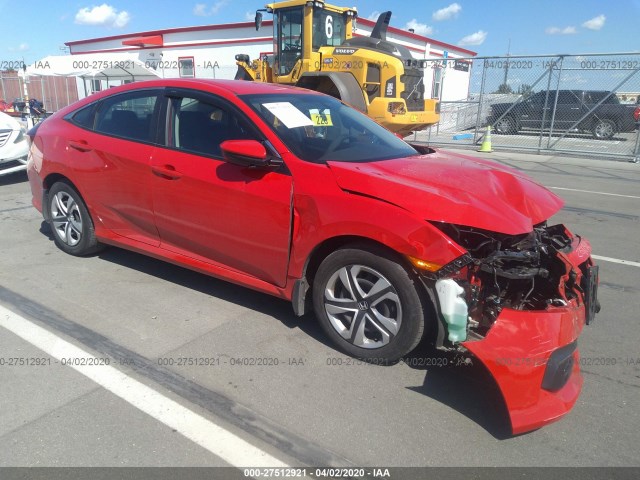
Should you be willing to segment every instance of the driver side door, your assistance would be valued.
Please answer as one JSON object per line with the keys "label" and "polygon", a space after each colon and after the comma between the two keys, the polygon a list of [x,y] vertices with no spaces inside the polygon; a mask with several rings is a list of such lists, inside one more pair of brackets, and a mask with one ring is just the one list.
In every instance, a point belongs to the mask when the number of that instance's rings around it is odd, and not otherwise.
{"label": "driver side door", "polygon": [[264,140],[260,132],[239,109],[220,97],[191,90],[168,89],[166,95],[166,146],[157,149],[151,162],[153,177],[153,204],[156,225],[161,241],[161,248],[255,277],[278,286],[284,286],[286,281],[292,220],[292,179],[285,166],[275,170],[244,167],[225,162],[219,146],[224,140],[243,139]]}

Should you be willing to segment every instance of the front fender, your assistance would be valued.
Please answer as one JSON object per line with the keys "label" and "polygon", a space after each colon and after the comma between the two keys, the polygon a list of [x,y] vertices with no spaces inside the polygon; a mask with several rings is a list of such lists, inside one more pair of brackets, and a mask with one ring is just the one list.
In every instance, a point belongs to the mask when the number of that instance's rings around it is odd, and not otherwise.
{"label": "front fender", "polygon": [[338,189],[333,195],[294,195],[294,226],[289,276],[293,278],[302,278],[307,260],[317,246],[333,238],[349,236],[373,240],[405,256],[409,256],[440,265],[445,265],[467,252],[447,237],[439,230],[426,221],[399,207],[374,198],[344,192]]}

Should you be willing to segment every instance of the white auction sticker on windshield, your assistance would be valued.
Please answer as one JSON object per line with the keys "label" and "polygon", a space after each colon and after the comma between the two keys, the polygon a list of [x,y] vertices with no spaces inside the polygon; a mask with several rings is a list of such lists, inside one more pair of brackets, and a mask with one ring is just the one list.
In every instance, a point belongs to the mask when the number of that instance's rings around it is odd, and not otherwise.
{"label": "white auction sticker on windshield", "polygon": [[265,103],[262,105],[266,108],[288,128],[290,129],[305,126],[312,126],[315,124],[306,115],[289,102],[273,102],[271,103]]}

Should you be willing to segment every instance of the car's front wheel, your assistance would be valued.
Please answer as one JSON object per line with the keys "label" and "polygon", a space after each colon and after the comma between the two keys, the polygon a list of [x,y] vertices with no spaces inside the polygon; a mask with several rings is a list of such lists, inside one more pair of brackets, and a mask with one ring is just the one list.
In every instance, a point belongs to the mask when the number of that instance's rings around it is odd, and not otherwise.
{"label": "car's front wheel", "polygon": [[79,193],[67,182],[61,181],[54,184],[49,191],[48,198],[48,204],[50,224],[53,231],[54,241],[59,248],[69,254],[79,256],[88,255],[98,251],[102,248],[95,236],[94,225],[87,208]]}
{"label": "car's front wheel", "polygon": [[315,312],[323,328],[339,349],[357,358],[391,361],[397,360],[415,348],[422,338],[425,326],[424,309],[414,275],[383,252],[372,252],[356,248],[343,248],[329,255],[321,264],[314,279],[313,294]]}

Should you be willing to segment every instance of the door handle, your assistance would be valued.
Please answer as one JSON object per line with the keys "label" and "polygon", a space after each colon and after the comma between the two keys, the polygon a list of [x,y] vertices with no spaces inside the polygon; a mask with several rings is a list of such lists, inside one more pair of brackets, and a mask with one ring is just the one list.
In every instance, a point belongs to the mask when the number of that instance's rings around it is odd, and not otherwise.
{"label": "door handle", "polygon": [[92,150],[92,149],[85,140],[80,140],[76,141],[70,140],[68,142],[68,146],[72,148],[81,152],[88,152]]}
{"label": "door handle", "polygon": [[176,180],[182,177],[181,173],[177,171],[173,165],[165,164],[167,165],[155,165],[151,167],[152,172],[156,175],[164,179],[171,180]]}

